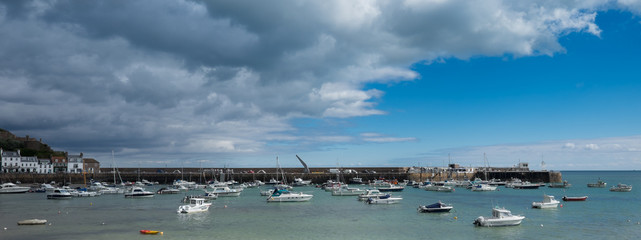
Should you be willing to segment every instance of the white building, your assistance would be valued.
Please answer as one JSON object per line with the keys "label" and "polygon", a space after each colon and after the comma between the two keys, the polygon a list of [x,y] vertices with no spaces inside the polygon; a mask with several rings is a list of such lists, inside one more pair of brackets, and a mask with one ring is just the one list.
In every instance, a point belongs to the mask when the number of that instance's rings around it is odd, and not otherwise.
{"label": "white building", "polygon": [[37,172],[38,165],[38,161],[37,157],[33,156],[21,156],[19,172],[26,173],[33,173]]}
{"label": "white building", "polygon": [[82,173],[83,171],[83,162],[82,157],[83,159],[83,153],[78,154],[80,155],[67,155],[68,164],[67,168],[67,172],[70,173]]}
{"label": "white building", "polygon": [[38,164],[37,173],[44,174],[54,173],[53,172],[53,165],[50,159],[38,159]]}
{"label": "white building", "polygon": [[9,172],[17,172],[20,167],[21,158],[20,156],[20,152],[19,150],[15,152],[13,151],[4,151],[4,150],[0,148],[1,163],[0,169],[2,169],[2,172],[8,173]]}

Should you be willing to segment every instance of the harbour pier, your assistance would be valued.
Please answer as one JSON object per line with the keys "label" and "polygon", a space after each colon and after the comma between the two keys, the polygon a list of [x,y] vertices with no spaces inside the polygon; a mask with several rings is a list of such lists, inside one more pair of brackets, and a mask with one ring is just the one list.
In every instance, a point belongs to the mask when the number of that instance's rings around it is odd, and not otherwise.
{"label": "harbour pier", "polygon": [[[368,168],[349,168],[351,173],[344,173],[346,169],[341,169],[341,173],[337,174],[338,169],[326,168],[310,168],[310,173],[303,173],[303,168],[282,168],[283,173],[277,173],[277,168],[237,168],[215,169],[185,168],[119,168],[116,177],[116,181],[139,181],[143,179],[162,184],[170,184],[175,180],[184,180],[204,183],[210,180],[234,180],[240,182],[248,182],[256,180],[266,182],[272,179],[281,179],[283,174],[289,183],[295,178],[310,180],[315,184],[323,183],[330,179],[348,182],[354,178],[361,178],[365,182],[381,179],[396,180],[401,181],[405,180],[424,181],[438,181],[450,179],[461,180],[471,180],[475,178],[508,180],[515,178],[532,182],[553,182],[557,183],[562,182],[562,176],[560,172],[554,171],[533,171],[520,169],[480,168],[470,172],[458,172],[446,169],[437,171],[413,172],[407,167],[372,167]],[[105,182],[114,182],[114,170],[110,168],[102,168],[100,173],[59,173],[49,174],[27,173],[0,173],[0,182],[43,183],[53,182],[67,184],[89,184],[90,180]]]}

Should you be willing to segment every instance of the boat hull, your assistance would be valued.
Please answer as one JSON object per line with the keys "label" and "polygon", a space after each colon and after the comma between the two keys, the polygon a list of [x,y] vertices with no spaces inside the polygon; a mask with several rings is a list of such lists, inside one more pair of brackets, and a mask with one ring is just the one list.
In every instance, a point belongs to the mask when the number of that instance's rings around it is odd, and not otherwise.
{"label": "boat hull", "polygon": [[450,212],[453,208],[454,207],[450,207],[434,208],[429,208],[422,206],[421,206],[418,208],[419,212],[435,213],[439,213]]}
{"label": "boat hull", "polygon": [[475,220],[474,224],[478,226],[487,227],[496,227],[511,226],[515,226],[520,225],[522,221],[525,217],[520,216],[516,216],[508,219],[506,218],[497,219],[480,217]]}
{"label": "boat hull", "polygon": [[561,199],[564,201],[586,201],[587,197],[588,198],[587,196],[577,197],[569,197],[565,196]]}

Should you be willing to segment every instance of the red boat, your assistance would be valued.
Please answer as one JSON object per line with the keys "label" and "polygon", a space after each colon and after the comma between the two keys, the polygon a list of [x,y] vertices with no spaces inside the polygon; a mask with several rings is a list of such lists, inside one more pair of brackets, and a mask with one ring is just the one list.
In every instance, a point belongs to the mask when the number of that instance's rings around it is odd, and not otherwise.
{"label": "red boat", "polygon": [[589,196],[573,197],[564,196],[562,199],[564,201],[585,201],[588,197]]}

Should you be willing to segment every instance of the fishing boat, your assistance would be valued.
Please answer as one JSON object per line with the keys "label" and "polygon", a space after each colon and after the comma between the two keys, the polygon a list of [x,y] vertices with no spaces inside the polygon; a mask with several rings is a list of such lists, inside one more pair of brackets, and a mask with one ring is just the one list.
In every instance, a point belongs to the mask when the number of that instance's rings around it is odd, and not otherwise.
{"label": "fishing boat", "polygon": [[476,184],[475,186],[474,184],[470,190],[473,191],[495,191],[497,188],[497,186],[492,186],[488,184]]}
{"label": "fishing boat", "polygon": [[403,191],[404,189],[404,187],[399,185],[389,183],[385,185],[383,185],[378,187],[378,190],[382,192],[396,192]]}
{"label": "fishing boat", "polygon": [[632,186],[630,185],[622,184],[620,183],[610,188],[610,191],[615,192],[630,192],[632,190]]}
{"label": "fishing boat", "polygon": [[524,181],[526,182],[516,183],[512,185],[512,188],[517,189],[537,189],[542,185],[537,183],[532,183],[528,181]]}
{"label": "fishing boat", "polygon": [[179,213],[191,213],[208,211],[208,210],[212,203],[207,203],[204,198],[193,198],[189,199],[189,204],[180,206],[177,211]]}
{"label": "fishing boat", "polygon": [[47,199],[71,199],[72,195],[73,194],[69,193],[66,189],[56,188],[53,191],[49,192],[47,192]]}
{"label": "fishing boat", "polygon": [[440,201],[437,201],[439,202],[430,205],[424,206],[419,206],[418,209],[419,212],[426,212],[430,213],[443,212],[449,212],[452,208],[453,210],[453,206],[445,204]]}
{"label": "fishing boat", "polygon": [[236,189],[232,189],[227,186],[215,186],[211,192],[209,192],[218,195],[216,196],[223,197],[238,197],[243,192],[240,190]]}
{"label": "fishing boat", "polygon": [[370,198],[376,198],[378,197],[388,195],[385,193],[381,192],[377,189],[369,189],[364,193],[359,195],[359,200],[362,201],[368,200]]}
{"label": "fishing boat", "polygon": [[596,182],[598,183],[589,183],[588,182],[587,187],[596,188],[605,188],[607,185],[607,183],[606,183],[600,179]]}
{"label": "fishing boat", "polygon": [[357,196],[366,192],[366,190],[362,190],[358,188],[352,188],[347,185],[344,185],[339,188],[339,189],[332,191],[332,196]]}
{"label": "fishing boat", "polygon": [[149,191],[147,191],[140,187],[132,187],[130,191],[125,192],[124,195],[125,197],[138,198],[143,198],[153,197],[154,195],[154,193]]}
{"label": "fishing boat", "polygon": [[571,183],[570,185],[567,181],[563,181],[562,183],[551,183],[547,186],[550,188],[567,188],[571,187]]}
{"label": "fishing boat", "polygon": [[520,215],[512,215],[511,211],[504,208],[496,207],[492,209],[492,217],[486,217],[480,216],[475,220],[473,224],[477,226],[491,227],[502,226],[515,226],[520,224],[525,217]]}
{"label": "fishing boat", "polygon": [[376,197],[372,197],[368,198],[366,202],[369,204],[394,204],[399,202],[403,199],[400,197],[393,197],[389,194],[385,194],[387,195]]}
{"label": "fishing boat", "polygon": [[543,197],[543,201],[541,202],[533,202],[532,204],[532,208],[537,208],[541,209],[548,208],[556,208],[560,202],[554,198],[554,196],[544,194]]}
{"label": "fishing boat", "polygon": [[561,199],[564,201],[585,201],[588,197],[588,196],[572,197],[565,196]]}
{"label": "fishing boat", "polygon": [[17,222],[18,225],[43,225],[47,223],[47,220],[43,219],[29,219],[25,220],[22,220]]}
{"label": "fishing boat", "polygon": [[29,191],[30,189],[30,187],[22,187],[12,183],[5,183],[0,185],[0,194],[15,193],[25,193]]}

